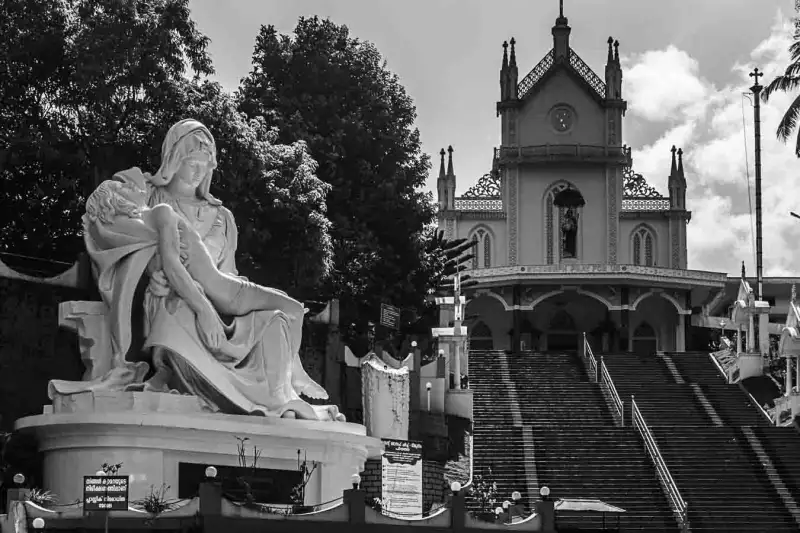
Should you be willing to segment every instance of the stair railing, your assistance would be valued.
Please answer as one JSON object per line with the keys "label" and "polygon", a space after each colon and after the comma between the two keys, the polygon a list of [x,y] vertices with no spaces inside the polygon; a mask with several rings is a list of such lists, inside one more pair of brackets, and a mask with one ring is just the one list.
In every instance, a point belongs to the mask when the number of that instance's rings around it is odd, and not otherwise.
{"label": "stair railing", "polygon": [[598,382],[598,371],[597,362],[593,353],[585,332],[583,332],[583,351],[584,361],[588,366],[590,373],[590,379],[594,382]]}
{"label": "stair railing", "polygon": [[688,505],[682,497],[676,484],[670,473],[657,444],[644,419],[632,394],[631,399],[631,412],[632,424],[639,434],[654,465],[656,472],[668,498],[671,506],[679,521],[682,533],[687,533],[691,532],[688,521]]}
{"label": "stair railing", "polygon": [[601,386],[605,387],[606,390],[612,401],[612,405],[616,411],[616,415],[618,420],[624,428],[625,423],[624,414],[624,406],[620,396],[611,378],[602,356],[601,355],[600,372],[600,380]]}

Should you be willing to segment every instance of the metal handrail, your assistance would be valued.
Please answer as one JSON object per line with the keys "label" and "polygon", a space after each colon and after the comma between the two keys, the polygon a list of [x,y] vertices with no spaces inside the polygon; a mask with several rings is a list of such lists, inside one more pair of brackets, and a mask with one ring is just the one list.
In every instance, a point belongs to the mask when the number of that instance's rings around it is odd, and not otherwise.
{"label": "metal handrail", "polygon": [[598,374],[597,362],[592,351],[590,343],[589,343],[585,332],[583,332],[584,354],[585,361],[591,371],[591,377],[596,383]]}
{"label": "metal handrail", "polygon": [[610,395],[619,418],[623,426],[625,425],[624,420],[624,407],[620,396],[611,378],[603,358],[601,357],[600,373],[601,377],[601,384],[605,385]]}
{"label": "metal handrail", "polygon": [[633,426],[638,432],[642,439],[646,449],[652,460],[657,474],[662,482],[674,511],[678,516],[684,533],[690,533],[687,512],[688,505],[682,497],[676,484],[665,462],[656,442],[645,421],[635,401],[634,396],[631,396],[631,402],[632,422]]}

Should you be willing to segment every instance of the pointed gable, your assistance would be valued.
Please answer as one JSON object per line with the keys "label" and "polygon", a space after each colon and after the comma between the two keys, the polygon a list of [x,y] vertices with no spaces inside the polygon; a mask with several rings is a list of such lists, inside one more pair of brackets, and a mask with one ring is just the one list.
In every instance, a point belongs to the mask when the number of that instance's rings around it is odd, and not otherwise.
{"label": "pointed gable", "polygon": [[518,91],[519,99],[523,101],[535,95],[545,84],[546,80],[559,70],[564,70],[596,100],[600,103],[604,101],[606,89],[605,84],[599,76],[576,54],[574,50],[570,49],[567,61],[554,59],[554,49],[551,49],[523,79],[518,85]]}

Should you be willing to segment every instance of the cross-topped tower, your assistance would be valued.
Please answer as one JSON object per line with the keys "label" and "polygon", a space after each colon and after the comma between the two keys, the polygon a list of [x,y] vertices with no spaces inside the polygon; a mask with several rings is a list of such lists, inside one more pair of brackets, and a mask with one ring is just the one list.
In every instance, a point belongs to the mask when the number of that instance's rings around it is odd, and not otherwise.
{"label": "cross-topped tower", "polygon": [[759,82],[758,78],[763,76],[763,73],[759,71],[760,70],[756,67],[753,72],[750,73],[749,76],[754,78],[755,83],[754,86],[759,86]]}

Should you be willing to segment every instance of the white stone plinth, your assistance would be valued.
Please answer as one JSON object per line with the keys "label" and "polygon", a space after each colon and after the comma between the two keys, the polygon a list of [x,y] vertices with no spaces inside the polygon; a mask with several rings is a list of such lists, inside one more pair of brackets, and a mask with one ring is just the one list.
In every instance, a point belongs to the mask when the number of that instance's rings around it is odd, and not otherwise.
{"label": "white stone plinth", "polygon": [[366,459],[381,456],[381,440],[366,436],[366,427],[357,424],[204,413],[194,397],[154,393],[112,393],[96,394],[91,392],[58,399],[41,414],[17,420],[16,429],[35,433],[44,456],[44,489],[53,491],[61,502],[82,500],[82,476],[92,475],[105,463],[123,463],[120,475],[131,475],[130,498],[133,502],[148,495],[152,487],[169,486],[168,498],[177,498],[179,462],[238,466],[237,437],[247,438],[248,467],[252,458],[253,444],[261,451],[258,468],[297,470],[298,449],[308,461],[319,464],[306,488],[306,504],[311,505],[336,499],[351,485],[351,476],[362,471]]}

